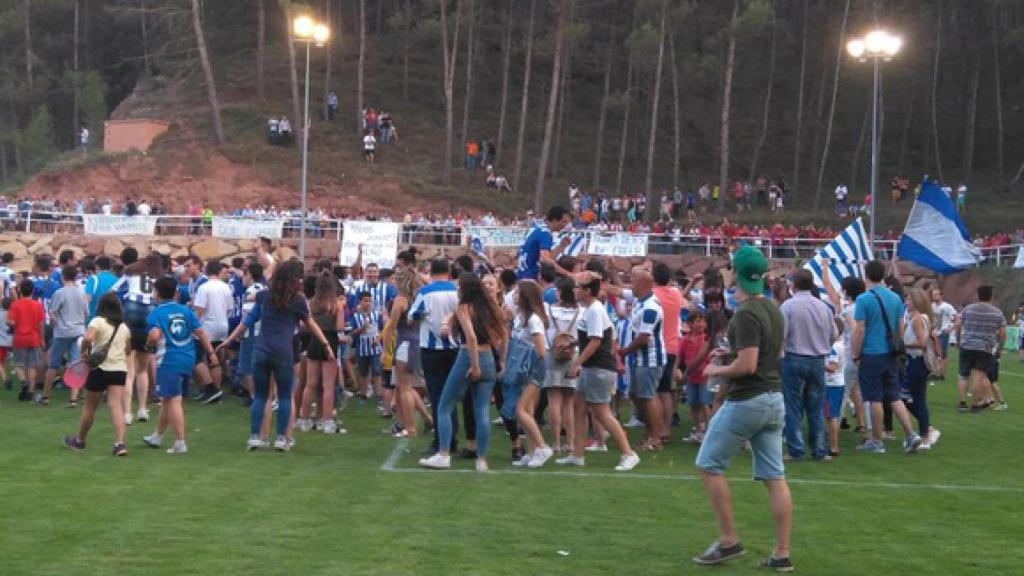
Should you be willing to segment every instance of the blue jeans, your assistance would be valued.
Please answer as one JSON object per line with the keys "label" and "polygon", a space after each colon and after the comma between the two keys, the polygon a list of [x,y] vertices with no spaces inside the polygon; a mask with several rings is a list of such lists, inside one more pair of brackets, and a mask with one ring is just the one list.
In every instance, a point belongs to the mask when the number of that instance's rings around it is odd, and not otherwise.
{"label": "blue jeans", "polygon": [[251,435],[259,435],[262,426],[265,406],[268,395],[270,375],[274,376],[276,383],[278,396],[277,435],[284,436],[289,422],[292,405],[293,365],[291,358],[280,358],[257,349],[253,354],[252,371],[254,387],[254,396],[251,408]]}
{"label": "blue jeans", "polygon": [[923,357],[912,357],[908,356],[906,360],[906,384],[912,400],[907,404],[907,408],[918,421],[920,435],[926,439],[930,431],[930,414],[927,402],[928,376],[927,368]]}
{"label": "blue jeans", "polygon": [[[431,405],[432,416],[436,424],[438,420],[438,410],[442,393],[448,376],[452,372],[459,350],[437,350],[421,348],[421,362],[424,379]],[[452,451],[456,449],[455,439],[458,433],[458,423],[455,419],[452,423],[452,430],[451,441],[444,445]],[[431,450],[436,453],[439,449],[438,428],[435,424],[433,441],[431,445]]]}
{"label": "blue jeans", "polygon": [[783,358],[782,369],[783,391],[786,412],[784,436],[788,452],[794,458],[802,458],[806,451],[802,428],[803,416],[806,411],[812,454],[817,460],[827,455],[823,408],[825,384],[825,367],[824,358],[788,354]]}
{"label": "blue jeans", "polygon": [[476,169],[477,158],[475,155],[471,155],[467,154],[466,159],[466,167],[468,170],[472,170]]}
{"label": "blue jeans", "polygon": [[436,423],[438,431],[439,446],[445,447],[452,445],[454,412],[456,406],[466,394],[467,389],[471,389],[473,398],[473,410],[476,422],[477,455],[480,459],[486,456],[489,441],[491,424],[489,410],[491,397],[496,378],[496,373],[494,357],[490,350],[478,353],[478,362],[481,373],[480,380],[471,383],[467,375],[471,365],[470,352],[463,347],[459,352],[453,367],[449,373],[440,397]]}

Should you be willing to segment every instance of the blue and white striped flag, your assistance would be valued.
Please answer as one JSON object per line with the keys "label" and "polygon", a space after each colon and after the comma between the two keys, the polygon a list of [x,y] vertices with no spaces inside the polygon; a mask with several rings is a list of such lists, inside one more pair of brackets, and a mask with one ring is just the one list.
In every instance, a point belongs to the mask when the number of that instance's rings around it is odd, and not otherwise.
{"label": "blue and white striped flag", "polygon": [[859,217],[834,239],[816,253],[814,257],[803,267],[812,272],[815,283],[820,289],[824,289],[822,277],[822,261],[825,257],[830,260],[829,272],[830,276],[830,282],[835,290],[841,294],[841,281],[848,276],[863,277],[863,265],[873,259],[872,249],[861,219]]}
{"label": "blue and white striped flag", "polygon": [[912,208],[903,234],[900,240],[897,251],[899,258],[912,262],[941,274],[957,273],[978,264],[982,259],[980,250],[971,243],[969,234],[952,201],[935,182],[927,181],[922,183],[921,192]]}
{"label": "blue and white striped flag", "polygon": [[556,240],[556,244],[566,237],[570,237],[570,243],[560,254],[576,257],[583,253],[586,249],[588,240],[586,231],[578,231],[566,230],[561,232]]}

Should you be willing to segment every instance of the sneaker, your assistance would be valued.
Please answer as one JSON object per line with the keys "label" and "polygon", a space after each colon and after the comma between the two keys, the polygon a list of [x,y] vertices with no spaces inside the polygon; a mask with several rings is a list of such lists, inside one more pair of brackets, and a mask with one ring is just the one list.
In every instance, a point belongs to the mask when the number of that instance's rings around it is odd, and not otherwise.
{"label": "sneaker", "polygon": [[118,457],[122,457],[127,456],[128,452],[126,447],[124,443],[116,443],[113,445],[112,452],[113,456]]}
{"label": "sneaker", "polygon": [[1005,402],[1000,402],[1000,403],[992,409],[995,411],[1007,411],[1008,409],[1008,404]]}
{"label": "sneaker", "polygon": [[432,456],[419,460],[419,465],[426,468],[437,469],[451,469],[451,457],[437,453]]}
{"label": "sneaker", "polygon": [[624,425],[625,427],[630,428],[638,428],[644,426],[643,422],[640,421],[634,413]]}
{"label": "sneaker", "polygon": [[4,389],[5,391],[9,391],[13,389],[13,384],[11,379],[7,378],[4,382]]}
{"label": "sneaker", "polygon": [[248,438],[246,445],[246,449],[249,451],[254,451],[263,448],[267,448],[267,442],[263,440],[257,435],[253,435]]}
{"label": "sneaker", "polygon": [[489,471],[488,465],[486,461],[482,459],[477,459],[475,462],[475,468],[477,472],[481,473],[485,473]]}
{"label": "sneaker", "polygon": [[74,451],[79,451],[85,449],[85,443],[80,440],[76,437],[70,436],[64,436],[63,440],[63,444]]}
{"label": "sneaker", "polygon": [[313,426],[311,419],[305,418],[298,418],[295,427],[301,432],[308,432],[312,430]]}
{"label": "sneaker", "polygon": [[324,419],[319,422],[318,428],[321,432],[325,434],[334,434],[338,432],[338,426],[336,421],[332,419]]}
{"label": "sneaker", "polygon": [[965,413],[969,412],[969,409],[966,402],[961,402],[958,404],[957,411],[960,413]]}
{"label": "sneaker", "polygon": [[295,442],[294,437],[288,437],[287,439],[286,437],[286,442],[288,450],[294,448],[296,443]]}
{"label": "sneaker", "polygon": [[274,442],[273,446],[275,450],[281,452],[285,452],[290,451],[291,445],[286,437],[282,436],[278,436]]}
{"label": "sneaker", "polygon": [[517,459],[514,453],[513,457],[512,466],[518,468],[522,468],[529,467],[530,459],[530,454],[521,454]]}
{"label": "sneaker", "polygon": [[27,401],[31,399],[31,395],[28,391],[28,386],[22,386],[19,392],[18,397],[18,401]]}
{"label": "sneaker", "polygon": [[186,454],[188,451],[187,445],[183,442],[175,442],[173,446],[165,451],[169,454],[175,455],[176,454]]}
{"label": "sneaker", "polygon": [[589,442],[584,449],[587,452],[592,452],[599,453],[608,452],[607,444],[598,444],[595,442]]}
{"label": "sneaker", "polygon": [[918,451],[922,451],[922,450],[926,451],[931,449],[931,447],[930,443],[926,440],[924,440],[917,449]]}
{"label": "sneaker", "polygon": [[196,394],[190,396],[190,399],[194,401],[200,401],[208,394],[207,387],[201,386]]}
{"label": "sneaker", "polygon": [[124,416],[125,423],[126,427],[131,425],[133,421],[133,417],[131,413],[130,412],[126,412]]}
{"label": "sneaker", "polygon": [[279,401],[275,399],[272,403],[272,411],[276,413],[279,409]]}
{"label": "sneaker", "polygon": [[152,448],[160,448],[162,437],[155,433],[142,438],[143,443],[148,446]]}
{"label": "sneaker", "polygon": [[536,448],[531,456],[530,455],[529,462],[525,465],[529,468],[541,468],[554,454],[553,450],[550,447]]}
{"label": "sneaker", "polygon": [[149,411],[144,408],[140,408],[137,413],[136,418],[139,422],[148,422],[150,417]]}
{"label": "sneaker", "polygon": [[199,401],[204,404],[212,404],[221,401],[223,395],[223,391],[214,387],[210,387],[207,394]]}
{"label": "sneaker", "polygon": [[41,404],[43,398],[41,393],[39,392],[35,392],[32,397],[33,402],[38,403],[36,404]]}
{"label": "sneaker", "polygon": [[794,571],[794,567],[790,558],[789,557],[781,558],[776,558],[773,556],[769,556],[768,558],[761,560],[760,565],[761,567],[773,569],[778,572],[790,572]]}
{"label": "sneaker", "polygon": [[881,442],[877,442],[873,440],[868,440],[858,445],[857,445],[856,449],[862,451],[870,453],[880,454],[885,453],[885,449],[883,444]]}
{"label": "sneaker", "polygon": [[577,457],[571,454],[568,456],[554,460],[556,465],[574,466],[583,467],[585,464],[585,459],[582,457]]}
{"label": "sneaker", "polygon": [[923,440],[919,434],[913,434],[906,437],[903,443],[903,452],[906,454],[910,454],[916,452],[918,448],[921,444]]}
{"label": "sneaker", "polygon": [[695,432],[691,432],[691,434],[686,437],[682,439],[683,442],[689,444],[701,444],[702,440],[701,436]]}
{"label": "sneaker", "polygon": [[934,427],[930,427],[927,442],[928,445],[932,446],[938,442],[941,436],[941,431]]}
{"label": "sneaker", "polygon": [[722,546],[719,542],[715,541],[700,555],[692,558],[693,562],[700,565],[716,565],[741,556],[745,554],[742,544],[739,542],[727,547]]}
{"label": "sneaker", "polygon": [[615,467],[615,471],[629,471],[635,468],[640,462],[639,456],[634,452],[627,455],[623,455],[620,460],[618,465]]}

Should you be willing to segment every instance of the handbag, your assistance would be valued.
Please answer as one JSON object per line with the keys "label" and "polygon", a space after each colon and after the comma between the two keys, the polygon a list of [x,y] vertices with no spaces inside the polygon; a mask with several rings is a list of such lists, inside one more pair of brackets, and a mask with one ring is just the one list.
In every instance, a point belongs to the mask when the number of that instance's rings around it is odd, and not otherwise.
{"label": "handbag", "polygon": [[941,371],[941,361],[937,353],[936,337],[932,332],[927,316],[924,316],[928,333],[925,349],[923,356],[926,368],[930,375],[938,375]]}
{"label": "handbag", "polygon": [[551,346],[551,351],[553,359],[557,362],[566,362],[572,360],[576,352],[577,342],[574,332],[579,314],[578,309],[569,325],[569,329],[564,331],[557,327],[556,322],[556,333],[552,339]]}
{"label": "handbag", "polygon": [[109,353],[110,346],[118,331],[121,325],[120,321],[119,323],[115,324],[110,336],[102,346],[95,346],[91,349],[86,361],[87,364],[90,369],[96,369],[106,361]]}

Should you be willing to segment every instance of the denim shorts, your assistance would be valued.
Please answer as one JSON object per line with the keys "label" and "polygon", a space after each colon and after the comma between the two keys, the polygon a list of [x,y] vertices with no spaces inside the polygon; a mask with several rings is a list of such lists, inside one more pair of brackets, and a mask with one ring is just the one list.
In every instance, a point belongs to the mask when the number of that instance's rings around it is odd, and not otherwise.
{"label": "denim shorts", "polygon": [[691,408],[695,408],[703,406],[708,406],[713,403],[714,395],[706,384],[700,384],[686,383],[686,403]]}
{"label": "denim shorts", "polygon": [[842,405],[845,393],[845,387],[826,386],[825,391],[825,413],[826,419],[837,419],[841,417],[842,409]]}
{"label": "denim shorts", "polygon": [[616,384],[616,372],[597,368],[589,368],[581,367],[577,385],[578,393],[582,394],[585,401],[590,404],[606,404],[611,402],[612,397]]}
{"label": "denim shorts", "polygon": [[79,347],[77,346],[78,338],[74,337],[69,338],[55,337],[51,343],[49,351],[49,368],[55,370],[60,368],[66,356],[69,363],[76,361],[79,357]]}
{"label": "denim shorts", "polygon": [[638,399],[646,400],[655,398],[659,390],[659,384],[664,368],[661,366],[635,366],[632,370],[631,378],[632,388],[633,392]]}
{"label": "denim shorts", "polygon": [[861,358],[861,362],[858,371],[858,377],[861,388],[863,402],[894,402],[900,399],[900,384],[896,356],[889,354],[864,354]]}
{"label": "denim shorts", "polygon": [[158,369],[156,375],[157,382],[156,387],[157,396],[162,399],[168,399],[181,396],[183,395],[184,386],[190,375],[172,371]]}
{"label": "denim shorts", "polygon": [[380,355],[373,355],[371,356],[359,356],[357,362],[357,370],[359,374],[365,376],[369,375],[376,376],[381,376],[383,372]]}
{"label": "denim shorts", "polygon": [[707,431],[696,458],[696,466],[709,474],[719,475],[729,468],[732,458],[742,449],[744,442],[749,441],[753,460],[753,476],[755,480],[771,480],[784,478],[785,473],[782,455],[782,435],[785,417],[784,396],[778,392],[767,392],[743,401],[726,400],[710,421]]}

